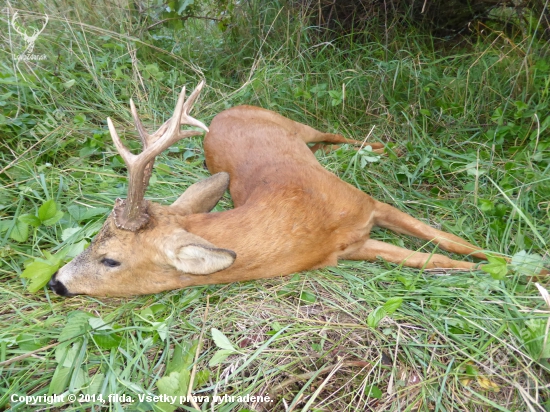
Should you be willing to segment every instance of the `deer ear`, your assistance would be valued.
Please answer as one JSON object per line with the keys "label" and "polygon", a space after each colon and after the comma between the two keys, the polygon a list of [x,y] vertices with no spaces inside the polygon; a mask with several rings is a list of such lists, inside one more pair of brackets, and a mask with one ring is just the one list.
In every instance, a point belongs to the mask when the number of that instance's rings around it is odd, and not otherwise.
{"label": "deer ear", "polygon": [[186,273],[196,275],[207,275],[227,268],[232,265],[236,258],[236,253],[230,250],[195,244],[179,247],[171,257],[171,262],[177,270]]}
{"label": "deer ear", "polygon": [[220,172],[204,180],[198,182],[190,186],[170,207],[178,209],[178,213],[185,214],[205,213],[212,210],[226,191],[229,184],[229,174],[225,172]]}

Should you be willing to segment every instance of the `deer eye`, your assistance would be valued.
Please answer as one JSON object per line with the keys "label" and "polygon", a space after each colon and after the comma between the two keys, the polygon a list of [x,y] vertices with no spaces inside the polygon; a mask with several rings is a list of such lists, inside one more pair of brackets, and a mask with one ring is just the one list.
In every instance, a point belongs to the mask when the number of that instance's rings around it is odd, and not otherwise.
{"label": "deer eye", "polygon": [[101,261],[102,264],[108,267],[116,267],[120,265],[121,263],[115,260],[107,258],[103,258]]}

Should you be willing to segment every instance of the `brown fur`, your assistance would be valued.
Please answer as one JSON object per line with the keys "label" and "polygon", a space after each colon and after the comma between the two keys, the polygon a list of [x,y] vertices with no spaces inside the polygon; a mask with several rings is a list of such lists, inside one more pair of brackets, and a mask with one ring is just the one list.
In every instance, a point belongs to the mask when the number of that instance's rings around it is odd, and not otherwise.
{"label": "brown fur", "polygon": [[[415,252],[370,239],[369,234],[372,226],[379,226],[430,241],[451,252],[485,258],[478,248],[459,237],[437,230],[386,204],[379,202],[325,170],[305,143],[321,144],[362,143],[346,139],[339,135],[323,133],[264,109],[247,106],[241,106],[224,111],[214,118],[204,141],[206,163],[213,177],[194,185],[171,206],[162,206],[150,203],[148,207],[151,218],[148,224],[136,232],[118,229],[109,218],[104,227],[88,250],[60,270],[55,280],[63,283],[69,294],[112,295],[144,294],[196,285],[224,283],[272,277],[337,264],[338,259],[373,260],[381,257],[391,262],[414,267],[473,268],[475,263],[453,260],[443,255]],[[230,173],[229,188],[236,208],[224,212],[208,213],[225,190],[227,174],[221,172]],[[182,272],[189,259],[196,265],[195,256],[213,272],[206,274],[193,274]],[[100,262],[104,256],[121,262],[118,268],[106,268]],[[374,143],[371,147],[380,151],[383,145]]]}

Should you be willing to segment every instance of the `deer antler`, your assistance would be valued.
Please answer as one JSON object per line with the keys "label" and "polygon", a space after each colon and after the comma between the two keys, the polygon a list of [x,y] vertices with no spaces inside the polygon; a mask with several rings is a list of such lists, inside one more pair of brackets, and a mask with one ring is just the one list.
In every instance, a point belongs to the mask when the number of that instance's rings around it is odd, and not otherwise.
{"label": "deer antler", "polygon": [[117,199],[115,204],[114,213],[115,224],[119,228],[132,231],[136,231],[146,224],[149,218],[147,211],[147,204],[144,200],[145,192],[149,182],[155,157],[170,146],[184,138],[201,134],[202,132],[189,130],[185,131],[180,130],[181,125],[197,126],[208,132],[207,127],[201,122],[188,115],[204,84],[203,80],[185,102],[185,86],[180,94],[172,117],[167,121],[153,134],[147,134],[138,116],[136,108],[131,99],[130,103],[132,115],[143,145],[143,151],[138,155],[132,154],[122,143],[110,118],[107,119],[109,130],[114,143],[119,153],[127,166],[129,178],[127,200]]}

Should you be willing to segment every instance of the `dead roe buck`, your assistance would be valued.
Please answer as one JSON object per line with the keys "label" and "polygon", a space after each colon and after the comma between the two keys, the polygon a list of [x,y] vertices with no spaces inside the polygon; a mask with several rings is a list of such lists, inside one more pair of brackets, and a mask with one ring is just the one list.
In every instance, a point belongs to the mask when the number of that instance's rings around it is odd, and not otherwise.
{"label": "dead roe buck", "polygon": [[[123,146],[110,119],[108,125],[115,146],[125,162],[129,173],[128,196],[126,200],[117,199],[113,211],[91,245],[53,276],[48,285],[57,293],[66,296],[81,294],[104,296],[139,295],[198,285],[224,283],[274,277],[336,264],[341,259],[375,261],[379,256],[389,262],[417,268],[474,268],[475,263],[453,260],[441,254],[420,253],[368,238],[372,227],[377,226],[429,241],[447,251],[485,259],[479,248],[456,236],[431,227],[387,204],[379,202],[324,169],[312,153],[322,144],[363,143],[335,134],[323,133],[267,110],[249,106],[234,107],[216,115],[209,128],[188,114],[202,87],[201,82],[185,103],[185,87],[181,92],[173,116],[151,135],[146,132],[131,101],[131,111],[144,148],[142,154],[134,155]],[[179,140],[203,132],[179,130],[181,125],[197,126],[207,131],[204,146],[207,167],[213,176],[192,185],[169,207],[143,200],[156,156]],[[228,187],[236,208],[209,214]],[[382,143],[370,143],[374,149],[383,149]],[[311,149],[307,143],[317,143]]]}

